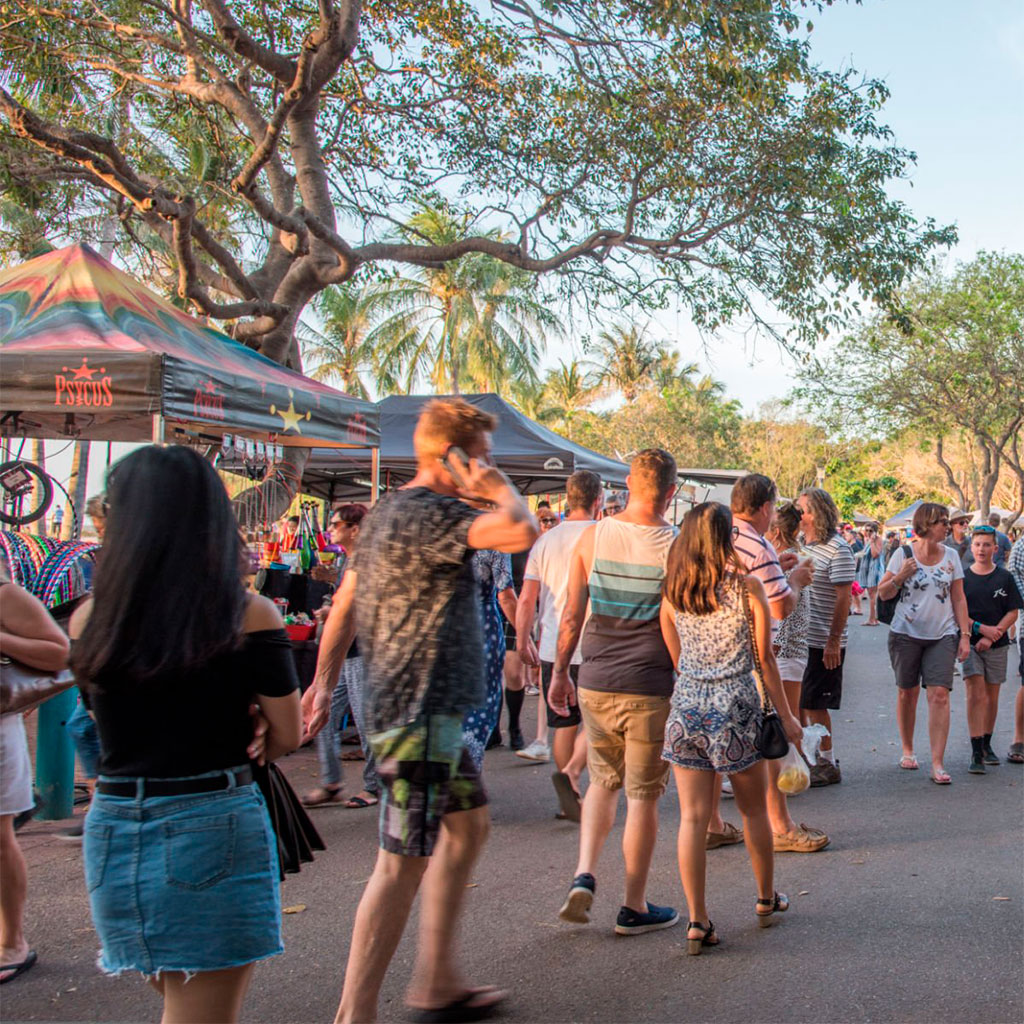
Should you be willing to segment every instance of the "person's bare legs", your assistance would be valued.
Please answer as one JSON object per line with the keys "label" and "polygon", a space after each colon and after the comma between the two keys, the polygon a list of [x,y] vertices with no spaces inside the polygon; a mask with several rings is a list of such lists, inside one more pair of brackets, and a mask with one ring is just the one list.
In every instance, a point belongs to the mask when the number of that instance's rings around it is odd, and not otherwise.
{"label": "person's bare legs", "polygon": [[711,773],[713,778],[709,817],[707,831],[721,833],[725,831],[725,823],[722,817],[720,808],[721,800],[722,776],[717,773]]}
{"label": "person's bare legs", "polygon": [[379,991],[388,966],[403,933],[412,905],[429,862],[428,857],[408,857],[379,850],[377,860],[356,912],[341,1001],[335,1020],[337,1024],[365,1024],[376,1020]]}
{"label": "person's bare legs", "polygon": [[551,742],[552,757],[557,770],[564,771],[574,756],[577,729],[573,727],[551,728],[552,737]]}
{"label": "person's bare legs", "polygon": [[254,964],[250,963],[242,966],[220,970],[197,972],[187,979],[183,971],[162,972],[159,980],[164,1000],[162,1024],[234,1024],[240,1017],[243,1003],[250,981]]}
{"label": "person's bare legs", "polygon": [[[796,823],[789,813],[787,796],[778,788],[777,782],[781,771],[781,760],[768,760],[767,809],[772,832],[781,835],[796,829]],[[783,687],[791,713],[799,715],[799,700],[801,681],[783,680]]]}
{"label": "person's bare legs", "polygon": [[1024,684],[1018,688],[1015,703],[1015,710],[1014,743],[1024,743]]}
{"label": "person's bare legs", "polygon": [[986,708],[985,715],[985,726],[984,733],[989,735],[994,734],[998,711],[998,705],[1001,688],[1001,684],[992,684],[986,683],[984,692]]}
{"label": "person's bare legs", "polygon": [[914,755],[914,735],[916,723],[916,714],[920,690],[917,685],[907,688],[897,688],[897,722],[901,747],[901,756],[909,757]]}
{"label": "person's bare legs", "polygon": [[[712,802],[718,789],[717,773],[685,768],[673,764],[680,811],[680,821],[677,845],[679,869],[688,909],[688,920],[705,925],[709,923],[705,892],[706,872],[705,835],[711,827]],[[700,938],[703,933],[695,931],[687,937]]]}
{"label": "person's bare legs", "polygon": [[943,771],[944,755],[950,727],[950,691],[941,686],[928,686],[926,690],[929,714],[929,735],[933,774]]}
{"label": "person's bare legs", "polygon": [[574,875],[586,873],[596,875],[596,868],[601,852],[615,821],[620,790],[608,788],[600,784],[595,784],[592,779],[582,803],[581,813],[579,858]]}
{"label": "person's bare legs", "polygon": [[[547,704],[541,692],[537,700],[537,725],[535,741],[547,745],[549,737],[549,728],[547,722]],[[527,667],[526,670],[531,683],[539,689],[541,684],[539,667]]]}
{"label": "person's bare legs", "polygon": [[877,587],[868,587],[869,615],[866,625],[879,625],[879,621],[877,617]]}
{"label": "person's bare legs", "polygon": [[468,989],[455,963],[456,936],[466,887],[490,829],[489,809],[485,806],[445,815],[439,840],[423,880],[417,957],[407,992],[408,1005],[423,1008],[441,1007],[465,995]]}
{"label": "person's bare legs", "polygon": [[767,761],[768,776],[766,798],[768,816],[772,832],[781,835],[796,829],[796,824],[789,812],[786,794],[779,790],[777,783],[781,770],[781,759]]}
{"label": "person's bare legs", "polygon": [[967,724],[970,737],[981,737],[985,732],[987,706],[984,677],[983,675],[964,676]]}
{"label": "person's bare legs", "polygon": [[30,950],[23,930],[23,920],[27,889],[27,867],[14,830],[14,814],[0,816],[0,964],[21,963]]}
{"label": "person's bare legs", "polygon": [[770,899],[774,894],[774,856],[773,839],[768,819],[765,795],[767,775],[763,761],[731,776],[737,806],[743,818],[745,841],[757,887],[759,899]]}
{"label": "person's bare legs", "polygon": [[657,836],[659,796],[643,799],[626,797],[627,811],[622,843],[625,866],[625,887],[623,905],[640,913],[647,913],[646,886]]}
{"label": "person's bare legs", "polygon": [[573,753],[563,770],[569,777],[575,790],[580,793],[580,779],[587,762],[587,743],[585,730],[581,727],[577,730],[574,741]]}

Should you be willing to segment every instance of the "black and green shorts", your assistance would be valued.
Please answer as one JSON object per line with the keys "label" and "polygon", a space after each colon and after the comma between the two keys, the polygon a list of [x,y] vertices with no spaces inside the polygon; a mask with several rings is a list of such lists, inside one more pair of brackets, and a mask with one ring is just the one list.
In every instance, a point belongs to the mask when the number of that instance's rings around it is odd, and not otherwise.
{"label": "black and green shorts", "polygon": [[432,854],[445,815],[484,806],[488,801],[479,770],[475,767],[463,742],[462,716],[457,715],[427,715],[409,724],[369,735],[369,741],[375,757],[381,786],[379,831],[381,849],[403,856],[427,857]]}

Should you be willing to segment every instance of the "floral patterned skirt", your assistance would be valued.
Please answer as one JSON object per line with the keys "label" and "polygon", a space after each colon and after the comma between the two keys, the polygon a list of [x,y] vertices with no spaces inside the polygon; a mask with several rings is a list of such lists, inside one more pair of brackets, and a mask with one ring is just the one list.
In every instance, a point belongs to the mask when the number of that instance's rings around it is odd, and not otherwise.
{"label": "floral patterned skirt", "polygon": [[752,675],[746,675],[710,682],[693,680],[683,676],[677,678],[665,731],[665,740],[662,756],[664,760],[687,768],[732,773],[743,771],[762,758],[753,745],[761,717],[761,700]]}

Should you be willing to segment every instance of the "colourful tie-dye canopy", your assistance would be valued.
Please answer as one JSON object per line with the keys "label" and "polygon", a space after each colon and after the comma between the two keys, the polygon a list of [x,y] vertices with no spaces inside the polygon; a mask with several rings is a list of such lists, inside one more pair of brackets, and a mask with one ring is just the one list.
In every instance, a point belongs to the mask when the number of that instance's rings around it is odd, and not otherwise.
{"label": "colourful tie-dye canopy", "polygon": [[379,417],[376,407],[291,371],[185,314],[109,263],[86,245],[79,244],[38,257],[0,275],[0,431],[4,436],[71,437],[99,440],[140,441],[151,439],[158,416],[163,418],[163,435],[168,441],[206,438],[219,441],[225,432],[293,446],[372,447],[379,445]]}

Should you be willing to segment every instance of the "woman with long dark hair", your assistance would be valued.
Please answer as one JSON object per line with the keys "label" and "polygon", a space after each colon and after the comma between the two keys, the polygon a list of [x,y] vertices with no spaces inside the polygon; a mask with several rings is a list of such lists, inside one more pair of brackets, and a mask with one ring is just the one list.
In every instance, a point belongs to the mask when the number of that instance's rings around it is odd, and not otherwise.
{"label": "woman with long dark hair", "polygon": [[[208,462],[186,447],[149,447],[136,451],[114,466],[107,481],[108,516],[103,558],[97,567],[93,597],[72,616],[72,665],[98,727],[101,749],[98,783],[85,825],[84,866],[94,922],[102,944],[100,967],[109,972],[140,970],[164,997],[164,1022],[237,1021],[254,962],[281,952],[277,847],[263,799],[252,779],[249,757],[271,760],[297,747],[301,737],[301,717],[291,650],[279,613],[268,599],[245,594],[242,585],[243,551],[238,526],[222,483]],[[267,727],[255,740],[251,704],[256,703]]]}
{"label": "woman with long dark hair", "polygon": [[764,687],[775,704],[790,742],[799,744],[802,734],[799,722],[789,711],[771,642],[771,615],[762,583],[754,576],[744,574],[733,550],[732,513],[722,504],[709,501],[687,512],[668,556],[661,612],[662,634],[678,670],[666,729],[663,757],[673,765],[680,805],[678,852],[681,877],[689,909],[688,952],[693,955],[720,942],[705,903],[706,834],[712,810],[716,772],[728,773],[738,809],[744,819],[744,834],[758,890],[756,913],[762,927],[771,924],[775,913],[788,910],[789,898],[773,889],[773,838],[766,807],[767,772],[754,743],[762,713],[754,672],[756,647]]}

